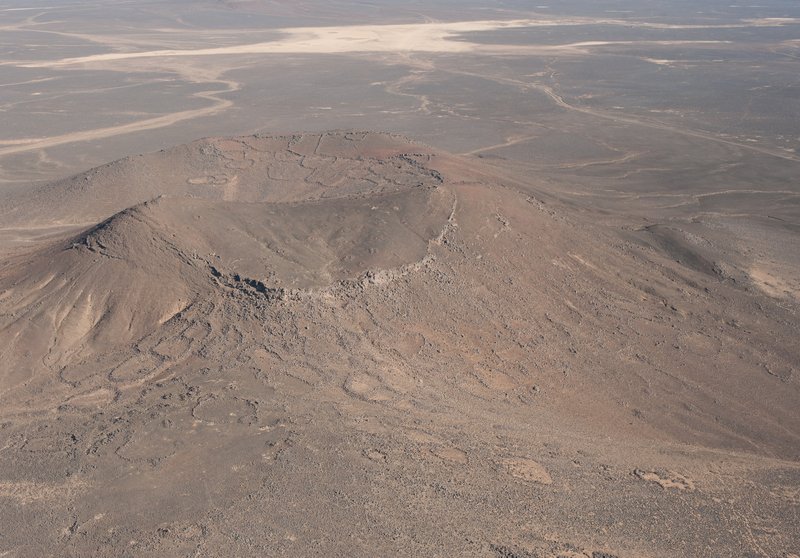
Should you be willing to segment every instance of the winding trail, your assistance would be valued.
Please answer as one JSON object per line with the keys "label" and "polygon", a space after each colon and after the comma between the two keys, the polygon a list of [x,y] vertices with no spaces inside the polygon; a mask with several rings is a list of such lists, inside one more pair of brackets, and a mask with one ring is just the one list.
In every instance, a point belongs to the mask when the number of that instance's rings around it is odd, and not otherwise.
{"label": "winding trail", "polygon": [[213,115],[223,111],[233,106],[234,102],[220,96],[224,94],[240,90],[240,83],[229,80],[216,80],[228,86],[224,89],[198,92],[191,96],[211,101],[212,105],[204,108],[181,111],[117,126],[98,128],[43,138],[26,138],[14,140],[15,144],[9,147],[0,148],[0,156],[8,155],[48,148],[69,143],[102,139],[119,135],[165,127],[183,121]]}
{"label": "winding trail", "polygon": [[[751,145],[719,137],[713,134],[685,128],[681,128],[655,121],[609,113],[571,104],[565,101],[552,87],[538,83],[534,83],[470,72],[442,69],[438,71],[490,80],[498,83],[536,90],[546,95],[558,106],[565,109],[620,123],[630,124],[720,143],[778,158],[795,162],[800,162],[800,157],[785,151]],[[516,137],[502,143],[480,148],[461,155],[474,155],[518,144],[538,136]]]}
{"label": "winding trail", "polygon": [[[22,62],[0,62],[20,67],[56,69],[91,66],[100,63],[161,58],[173,60],[177,57],[193,58],[251,54],[374,54],[444,53],[454,54],[465,53],[519,55],[543,55],[584,53],[591,48],[618,45],[651,44],[666,45],[718,43],[723,41],[589,41],[557,45],[529,45],[522,47],[477,44],[463,39],[465,33],[493,31],[520,28],[597,24],[632,25],[649,28],[679,29],[780,26],[796,22],[792,19],[773,19],[744,21],[732,26],[679,26],[640,22],[626,22],[610,19],[561,18],[557,19],[528,19],[443,22],[427,19],[423,24],[363,25],[285,28],[279,30],[285,36],[270,41],[205,48],[192,47],[152,49],[170,43],[162,38],[138,37],[123,39],[106,36],[69,33],[36,28],[31,21],[0,28],[66,35],[105,45],[115,51],[71,58]],[[89,141],[170,126],[178,122],[216,114],[233,106],[233,102],[221,96],[241,89],[240,83],[213,77],[200,82],[225,84],[226,89],[199,92],[192,96],[212,102],[210,106],[167,114],[124,124],[40,138],[19,138],[0,142],[0,157],[48,148],[74,142]],[[800,156],[787,150],[753,145],[707,132],[672,125],[642,117],[617,114],[569,103],[550,85],[463,71],[435,68],[441,72],[475,77],[542,93],[563,109],[619,123],[645,127],[727,145],[748,151],[799,163]],[[387,93],[415,98],[420,104],[418,111],[430,114],[431,97],[402,91],[403,86],[419,78],[413,74],[388,86]],[[488,146],[466,153],[473,155],[521,143],[533,138],[515,136],[502,143]],[[144,48],[131,51],[119,51],[122,46]]]}
{"label": "winding trail", "polygon": [[569,104],[550,87],[539,84],[529,84],[529,86],[540,91],[550,97],[558,106],[570,110],[617,122],[626,123],[679,134],[724,144],[770,156],[800,163],[800,156],[793,155],[788,152],[751,145],[719,137],[715,135],[690,129],[674,127],[663,123],[625,116],[620,116]]}

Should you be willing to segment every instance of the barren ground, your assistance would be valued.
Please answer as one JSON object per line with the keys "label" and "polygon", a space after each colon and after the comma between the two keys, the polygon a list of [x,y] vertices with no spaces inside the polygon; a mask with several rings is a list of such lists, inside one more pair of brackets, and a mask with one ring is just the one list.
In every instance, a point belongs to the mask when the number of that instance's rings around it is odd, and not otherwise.
{"label": "barren ground", "polygon": [[37,5],[10,0],[0,5],[0,357],[0,556],[435,556],[600,558],[726,556],[799,557],[800,417],[798,409],[800,271],[797,65],[800,17],[793,3],[776,0],[745,8],[711,0],[700,15],[672,1],[653,7],[570,1],[532,11],[522,2],[393,3],[223,1]]}

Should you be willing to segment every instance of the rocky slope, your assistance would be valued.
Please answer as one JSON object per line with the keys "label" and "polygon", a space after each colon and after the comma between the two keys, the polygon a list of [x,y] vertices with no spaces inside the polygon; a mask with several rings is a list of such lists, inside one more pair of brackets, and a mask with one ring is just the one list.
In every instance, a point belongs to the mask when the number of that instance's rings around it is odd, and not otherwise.
{"label": "rocky slope", "polygon": [[537,188],[536,179],[443,153],[385,134],[334,132],[326,134],[205,140],[166,151],[127,159],[27,193],[0,199],[0,228],[8,231],[0,287],[0,551],[15,556],[197,556],[419,555],[496,557],[787,556],[797,553],[800,426],[797,379],[799,322],[795,308],[718,278],[712,260],[684,258],[628,232],[602,226]]}

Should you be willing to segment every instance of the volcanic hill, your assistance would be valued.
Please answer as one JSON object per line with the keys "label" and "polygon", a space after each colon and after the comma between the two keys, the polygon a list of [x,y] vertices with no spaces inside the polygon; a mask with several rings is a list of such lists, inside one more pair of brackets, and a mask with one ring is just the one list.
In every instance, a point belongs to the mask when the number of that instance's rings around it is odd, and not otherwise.
{"label": "volcanic hill", "polygon": [[0,196],[0,556],[371,556],[592,557],[739,556],[795,556],[800,546],[799,308],[714,272],[723,262],[681,243],[656,225],[640,230],[606,226],[542,189],[536,179],[479,159],[452,156],[388,133],[334,132],[277,137],[214,138],[118,161],[65,180]]}

